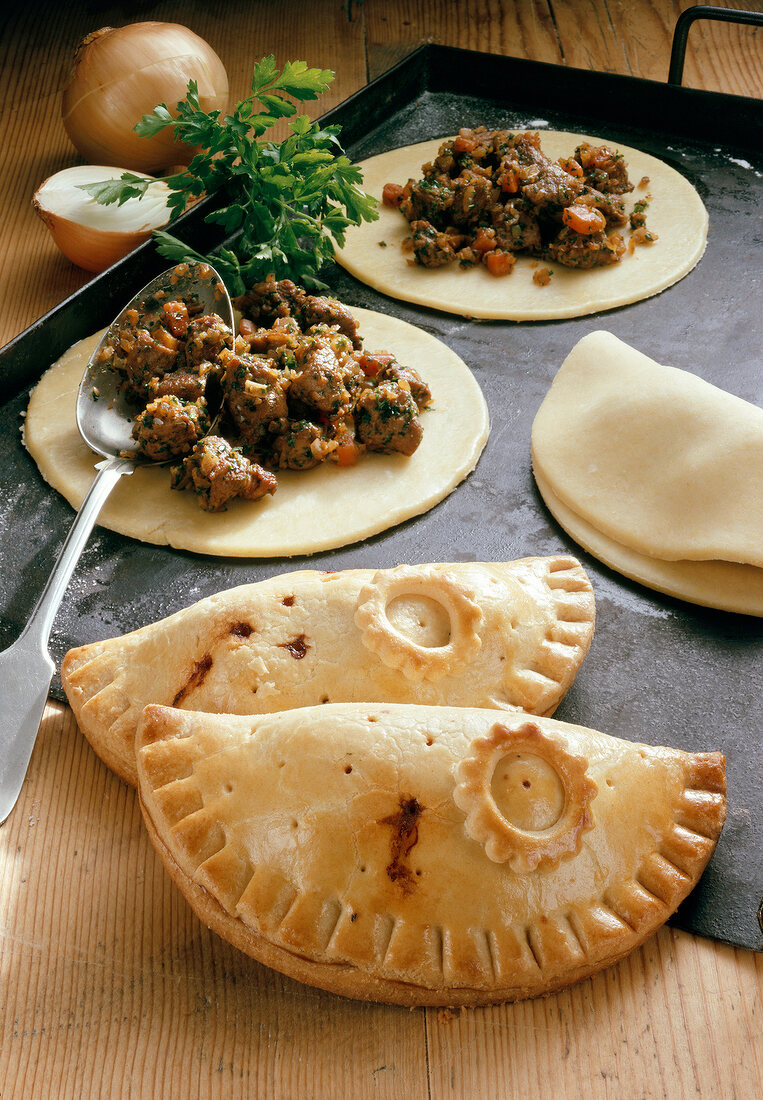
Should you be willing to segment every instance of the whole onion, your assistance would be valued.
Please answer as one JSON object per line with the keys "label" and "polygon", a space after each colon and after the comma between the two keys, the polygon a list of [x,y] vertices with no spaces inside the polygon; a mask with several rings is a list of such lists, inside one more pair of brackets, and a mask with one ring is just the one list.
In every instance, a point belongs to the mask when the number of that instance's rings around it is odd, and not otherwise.
{"label": "whole onion", "polygon": [[65,129],[77,150],[92,163],[126,166],[131,169],[152,173],[189,161],[194,154],[191,147],[174,141],[171,130],[167,129],[151,138],[141,137],[134,132],[135,125],[162,102],[174,113],[175,104],[186,97],[189,79],[197,82],[201,109],[206,112],[226,109],[228,102],[228,81],[226,71],[219,57],[205,41],[185,26],[171,23],[142,22],[115,29],[104,28],[87,35],[76,52],[73,75],[63,94],[62,110]]}

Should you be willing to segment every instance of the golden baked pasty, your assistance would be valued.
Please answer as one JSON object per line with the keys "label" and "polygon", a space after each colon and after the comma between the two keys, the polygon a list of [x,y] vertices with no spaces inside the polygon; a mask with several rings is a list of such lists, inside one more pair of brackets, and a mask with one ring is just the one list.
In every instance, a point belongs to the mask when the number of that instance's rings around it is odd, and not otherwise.
{"label": "golden baked pasty", "polygon": [[522,709],[539,715],[552,713],[569,687],[591,644],[595,616],[593,592],[585,573],[574,557],[555,556],[504,563],[465,563],[404,566],[389,570],[306,571],[294,572],[216,594],[168,618],[127,635],[79,647],[65,655],[61,673],[64,688],[79,725],[103,761],[127,782],[136,784],[134,734],[142,709],[150,702],[215,713],[256,714],[330,702],[387,701]]}
{"label": "golden baked pasty", "polygon": [[595,972],[627,954],[660,926],[694,886],[714,849],[725,817],[725,761],[720,753],[691,753],[642,745],[551,719],[476,709],[357,703],[313,707],[254,717],[202,714],[155,706],[146,707],[136,738],[140,798],[149,834],[169,872],[201,920],[242,951],[296,979],[347,996],[411,1005],[483,1004],[547,993]]}
{"label": "golden baked pasty", "polygon": [[591,333],[578,342],[563,363],[536,416],[532,433],[533,470],[540,491],[550,511],[575,540],[611,567],[648,586],[697,604],[763,616],[763,410],[685,371],[659,364],[604,331]]}

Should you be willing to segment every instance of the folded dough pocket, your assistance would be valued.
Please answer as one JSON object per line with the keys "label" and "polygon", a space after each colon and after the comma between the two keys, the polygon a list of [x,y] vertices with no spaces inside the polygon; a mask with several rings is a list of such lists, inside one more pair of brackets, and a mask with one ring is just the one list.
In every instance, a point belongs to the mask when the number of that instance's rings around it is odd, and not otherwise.
{"label": "folded dough pocket", "polygon": [[136,742],[141,805],[149,834],[169,872],[201,920],[235,946],[293,978],[348,996],[411,1005],[482,1004],[547,993],[588,975],[624,956],[662,924],[696,883],[715,847],[725,817],[725,775],[723,755],[650,747],[551,719],[477,709],[365,703],[333,704],[253,717],[203,714],[149,705],[143,714]]}
{"label": "folded dough pocket", "polygon": [[572,682],[591,644],[595,618],[594,595],[585,573],[575,558],[563,555],[501,563],[459,563],[404,566],[389,570],[299,571],[218,593],[172,616],[124,636],[79,647],[65,655],[61,672],[64,689],[82,731],[107,765],[129,783],[136,783],[134,733],[143,709],[149,702],[212,713],[257,714],[332,702],[411,702],[518,709],[541,715],[552,714]]}
{"label": "folded dough pocket", "polygon": [[550,511],[579,543],[610,566],[654,588],[699,604],[759,615],[763,615],[763,411],[685,371],[660,365],[605,331],[583,337],[565,360],[535,418],[532,436],[533,467],[538,487]]}

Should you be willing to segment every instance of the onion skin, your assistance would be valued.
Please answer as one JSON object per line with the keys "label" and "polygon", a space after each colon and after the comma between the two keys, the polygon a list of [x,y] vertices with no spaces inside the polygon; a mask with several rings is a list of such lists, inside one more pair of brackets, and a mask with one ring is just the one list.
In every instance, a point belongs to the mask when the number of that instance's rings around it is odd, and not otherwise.
{"label": "onion skin", "polygon": [[58,248],[72,263],[86,271],[94,273],[101,273],[151,236],[152,230],[133,233],[112,232],[92,229],[43,209],[33,200],[35,209],[49,230]]}
{"label": "onion skin", "polygon": [[143,22],[115,29],[103,28],[87,36],[78,48],[72,76],[63,94],[62,108],[63,124],[74,146],[88,162],[120,166],[151,173],[160,172],[173,165],[188,163],[194,154],[192,147],[174,141],[170,128],[148,139],[134,133],[134,126],[162,102],[172,112],[178,102],[186,97],[189,79],[197,81],[200,108],[206,112],[228,109],[228,83],[226,71],[219,57],[204,40],[182,25],[170,23]]}

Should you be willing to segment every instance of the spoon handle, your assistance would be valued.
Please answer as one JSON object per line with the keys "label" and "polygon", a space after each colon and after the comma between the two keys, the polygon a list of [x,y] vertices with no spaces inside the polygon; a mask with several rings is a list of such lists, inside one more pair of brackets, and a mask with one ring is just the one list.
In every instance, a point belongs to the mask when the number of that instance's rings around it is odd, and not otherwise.
{"label": "spoon handle", "polygon": [[47,649],[50,630],[70,579],[102,507],[114,486],[122,475],[131,473],[136,468],[133,462],[119,458],[112,458],[96,464],[98,472],[76,516],[46,585],[22,633],[13,645],[0,654],[0,712],[4,716],[0,731],[0,825],[4,822],[16,803],[27,771],[55,668]]}

